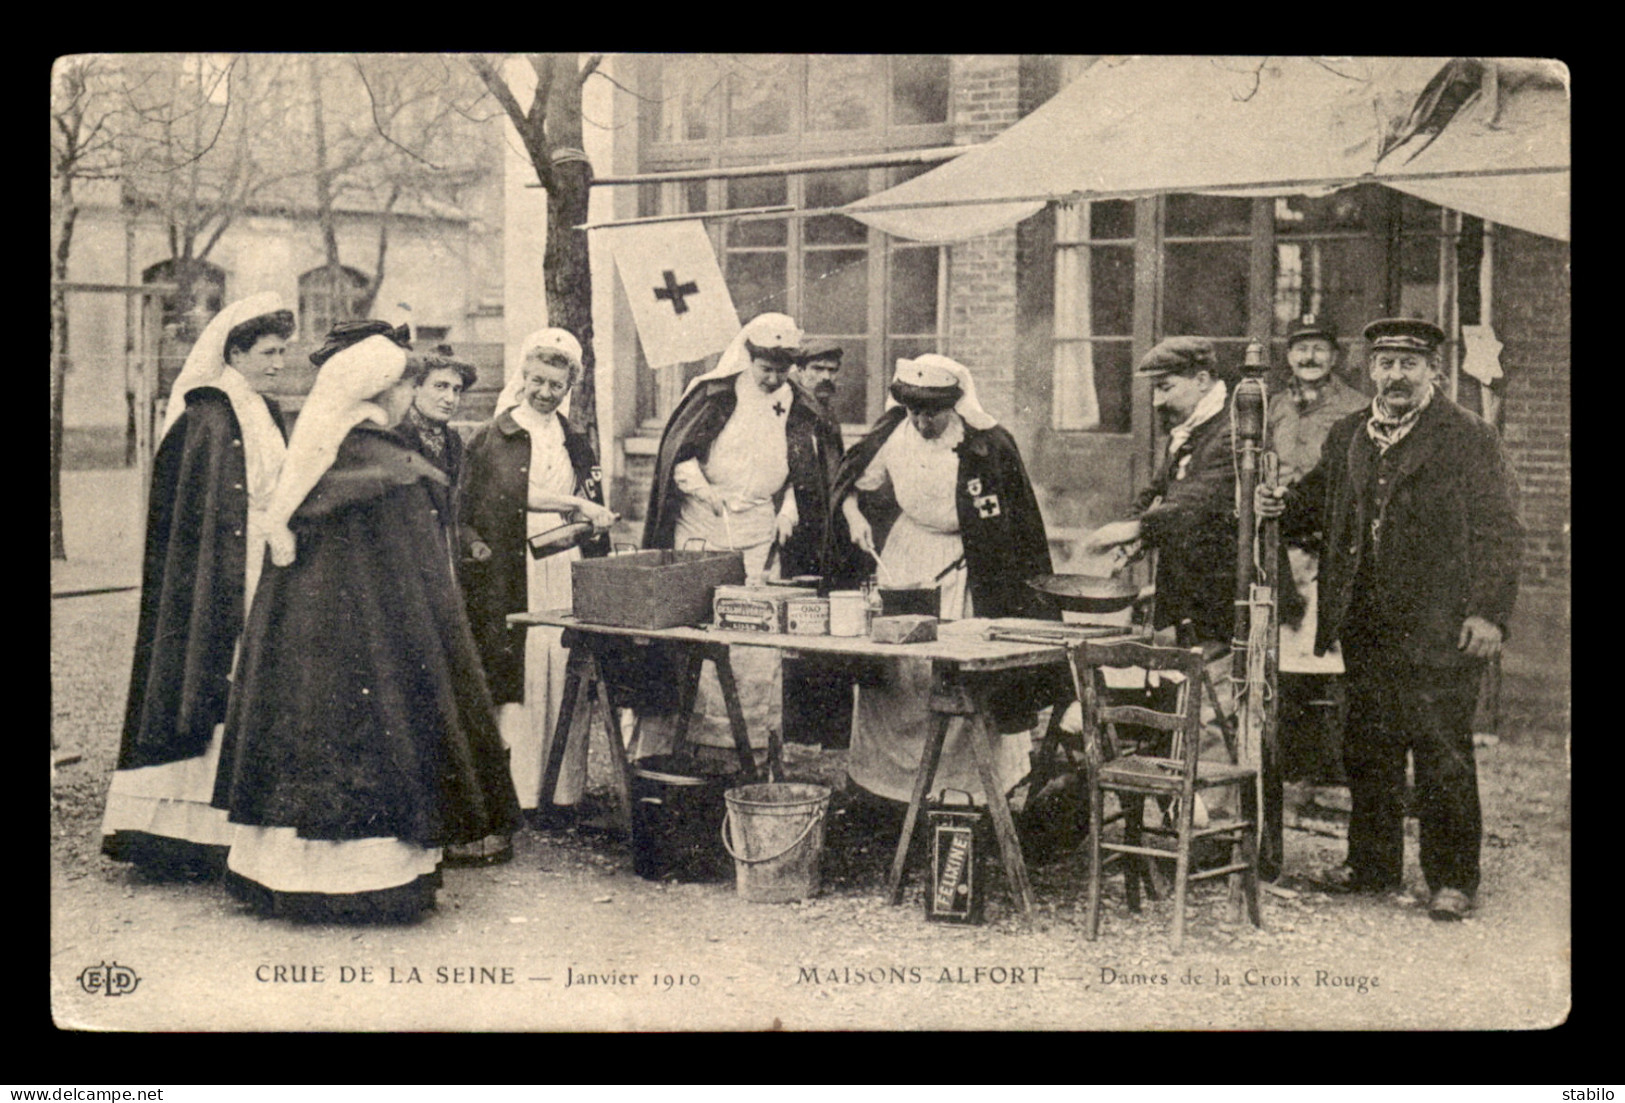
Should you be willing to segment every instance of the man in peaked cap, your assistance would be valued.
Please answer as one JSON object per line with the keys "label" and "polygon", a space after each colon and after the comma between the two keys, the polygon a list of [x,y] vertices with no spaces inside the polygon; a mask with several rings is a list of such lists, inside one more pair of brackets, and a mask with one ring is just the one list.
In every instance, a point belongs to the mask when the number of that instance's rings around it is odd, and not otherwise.
{"label": "man in peaked cap", "polygon": [[[1169,434],[1168,452],[1160,470],[1136,501],[1134,518],[1103,525],[1088,538],[1084,550],[1097,555],[1115,549],[1157,551],[1155,628],[1163,629],[1183,646],[1202,646],[1216,702],[1204,695],[1202,757],[1225,755],[1223,719],[1234,713],[1228,642],[1233,632],[1237,527],[1234,511],[1235,475],[1228,386],[1220,370],[1214,343],[1204,337],[1180,336],[1165,339],[1147,352],[1135,374],[1151,379],[1153,404],[1161,428]],[[1198,818],[1223,802],[1229,790],[1212,793],[1213,803],[1197,809]]]}
{"label": "man in peaked cap", "polygon": [[1377,392],[1369,407],[1332,425],[1318,464],[1294,487],[1260,489],[1255,501],[1261,516],[1281,516],[1284,538],[1320,537],[1321,565],[1317,655],[1341,641],[1348,672],[1349,710],[1344,756],[1352,800],[1347,861],[1322,876],[1322,884],[1337,891],[1383,892],[1402,888],[1407,753],[1414,763],[1421,865],[1430,892],[1429,915],[1438,920],[1460,920],[1472,909],[1478,884],[1481,824],[1471,727],[1483,662],[1498,653],[1516,597],[1522,534],[1509,464],[1492,428],[1436,391],[1435,381],[1444,334],[1436,325],[1414,319],[1383,319],[1367,325],[1368,368]]}
{"label": "man in peaked cap", "polygon": [[[1283,546],[1292,585],[1280,588],[1279,682],[1283,777],[1341,784],[1337,697],[1341,690],[1332,679],[1344,671],[1340,651],[1316,657],[1312,652],[1318,603],[1318,556],[1300,540]],[[1342,417],[1366,408],[1371,400],[1341,379],[1336,370],[1342,357],[1336,328],[1328,318],[1306,313],[1287,335],[1286,357],[1292,375],[1286,387],[1269,397],[1270,447],[1279,458],[1279,478],[1284,485],[1294,483],[1315,466],[1330,426]]]}

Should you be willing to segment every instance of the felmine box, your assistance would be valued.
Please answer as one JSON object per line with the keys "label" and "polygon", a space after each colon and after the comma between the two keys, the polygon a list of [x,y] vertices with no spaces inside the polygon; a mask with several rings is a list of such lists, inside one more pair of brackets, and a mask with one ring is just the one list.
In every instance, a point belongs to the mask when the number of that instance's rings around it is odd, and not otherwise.
{"label": "felmine box", "polygon": [[713,602],[713,622],[717,627],[732,630],[783,633],[788,632],[786,610],[792,602],[816,601],[816,591],[805,588],[770,586],[719,585],[715,591]]}
{"label": "felmine box", "polygon": [[711,611],[714,590],[719,586],[742,583],[746,572],[740,552],[652,550],[623,555],[579,560],[572,564],[573,614],[583,622],[625,627],[654,629],[704,624]]}

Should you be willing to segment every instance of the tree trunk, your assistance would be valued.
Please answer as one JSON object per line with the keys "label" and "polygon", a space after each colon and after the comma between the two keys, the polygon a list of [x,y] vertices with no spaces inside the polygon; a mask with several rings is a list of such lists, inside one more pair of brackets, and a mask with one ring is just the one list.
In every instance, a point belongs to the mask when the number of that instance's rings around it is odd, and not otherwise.
{"label": "tree trunk", "polygon": [[[331,322],[346,320],[348,312],[341,306],[342,266],[340,260],[332,198],[331,170],[328,163],[323,106],[318,58],[312,57],[308,60],[308,76],[312,94],[313,132],[316,162],[313,175],[316,192],[318,221],[322,234],[326,264],[324,278]],[[311,334],[317,339],[325,335]]]}
{"label": "tree trunk", "polygon": [[380,212],[378,245],[374,273],[358,300],[358,315],[363,318],[373,317],[375,304],[385,276],[390,227],[393,220],[393,211],[401,195],[401,189],[398,184],[393,187],[389,198]]}
{"label": "tree trunk", "polygon": [[[50,384],[50,536],[52,560],[66,560],[61,499],[61,478],[64,414],[65,376],[68,364],[69,339],[66,289],[55,285],[51,295],[52,349]],[[58,229],[51,276],[59,283],[67,281],[71,246],[78,210],[73,197],[71,178],[64,174],[60,179],[58,193],[62,213]]]}
{"label": "tree trunk", "polygon": [[596,411],[595,361],[591,302],[592,285],[586,232],[575,228],[586,222],[592,170],[583,151],[579,55],[554,54],[547,99],[546,132],[553,186],[547,189],[547,229],[543,265],[549,325],[565,328],[578,337],[583,350],[583,371],[572,398],[570,420],[575,428],[588,436],[595,454],[601,457]]}

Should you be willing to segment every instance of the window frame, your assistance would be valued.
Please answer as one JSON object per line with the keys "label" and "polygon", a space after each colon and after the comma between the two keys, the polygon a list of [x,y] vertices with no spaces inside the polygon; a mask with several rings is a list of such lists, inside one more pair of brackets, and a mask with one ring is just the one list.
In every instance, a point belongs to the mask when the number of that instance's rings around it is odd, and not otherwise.
{"label": "window frame", "polygon": [[[860,432],[883,412],[892,342],[932,340],[939,351],[945,347],[948,330],[948,247],[901,241],[867,226],[863,243],[806,244],[804,230],[807,178],[814,173],[766,173],[786,180],[786,204],[795,209],[785,214],[705,222],[725,279],[731,254],[755,251],[785,253],[787,313],[804,321],[806,259],[809,252],[864,249],[868,267],[866,330],[862,337],[866,370],[865,423],[842,423],[845,432]],[[707,139],[662,140],[659,113],[647,99],[640,113],[639,171],[648,173],[727,168],[808,160],[826,156],[874,154],[952,145],[952,62],[949,58],[948,113],[942,123],[892,125],[893,55],[880,55],[881,105],[874,125],[862,130],[807,130],[808,55],[788,56],[789,124],[785,134],[734,136],[727,135],[727,77],[723,77],[710,108]],[[937,253],[936,333],[910,334],[891,331],[891,270],[893,254],[900,249],[934,249]],[[715,361],[708,360],[685,370],[653,373],[652,389],[638,388],[636,423],[643,432],[658,432],[672,412],[689,378]],[[785,246],[729,246],[735,224],[783,217],[787,228]],[[656,183],[659,214],[689,213],[688,192],[694,181]],[[867,195],[889,188],[900,165],[820,171],[866,172]],[[706,210],[726,210],[729,178],[713,177],[703,181]],[[658,87],[655,68],[675,54],[646,55],[642,87]],[[749,304],[735,303],[743,317],[754,313]],[[633,354],[642,379],[641,345]]]}

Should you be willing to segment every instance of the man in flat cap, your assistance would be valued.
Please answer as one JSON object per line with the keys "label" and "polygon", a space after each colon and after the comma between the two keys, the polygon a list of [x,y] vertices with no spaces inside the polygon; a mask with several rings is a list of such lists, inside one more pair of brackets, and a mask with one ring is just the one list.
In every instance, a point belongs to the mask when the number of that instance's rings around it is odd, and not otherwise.
{"label": "man in flat cap", "polygon": [[1438,393],[1434,384],[1444,332],[1425,320],[1383,319],[1366,327],[1370,375],[1377,392],[1369,408],[1340,420],[1331,428],[1318,463],[1294,488],[1260,489],[1255,502],[1262,516],[1280,516],[1285,538],[1321,533],[1320,613],[1314,648],[1321,655],[1340,640],[1347,666],[1350,710],[1344,756],[1352,800],[1347,862],[1322,876],[1322,884],[1337,891],[1384,892],[1402,888],[1407,752],[1414,766],[1421,867],[1430,892],[1429,915],[1438,920],[1460,920],[1472,909],[1478,884],[1481,821],[1470,726],[1483,662],[1498,653],[1517,592],[1522,529],[1515,508],[1515,485],[1498,438],[1487,424]]}
{"label": "man in flat cap", "polygon": [[843,356],[843,348],[839,342],[826,338],[804,339],[791,377],[813,395],[823,413],[828,417],[835,418],[834,402]]}
{"label": "man in flat cap", "polygon": [[[1318,607],[1318,555],[1301,539],[1286,543],[1284,550],[1292,585],[1281,587],[1280,600],[1279,690],[1283,777],[1342,785],[1340,759],[1336,676],[1345,671],[1338,649],[1321,656],[1312,654]],[[1286,387],[1269,397],[1270,447],[1279,459],[1279,480],[1284,484],[1294,484],[1316,465],[1330,426],[1344,416],[1367,409],[1370,399],[1343,381],[1335,371],[1342,357],[1336,329],[1330,320],[1311,313],[1303,315],[1287,337],[1286,357],[1292,375]]]}
{"label": "man in flat cap", "polygon": [[[1183,646],[1201,646],[1208,660],[1208,673],[1214,692],[1203,696],[1203,758],[1225,755],[1221,713],[1228,718],[1234,711],[1228,642],[1233,632],[1237,531],[1235,508],[1236,479],[1231,427],[1229,387],[1221,374],[1213,342],[1202,337],[1178,336],[1165,339],[1146,354],[1135,373],[1151,379],[1153,404],[1161,428],[1170,436],[1166,458],[1150,485],[1137,497],[1134,518],[1102,525],[1086,540],[1085,551],[1098,555],[1116,548],[1157,550],[1155,625]],[[1213,803],[1197,809],[1198,820],[1225,800],[1226,791],[1212,794]]]}

